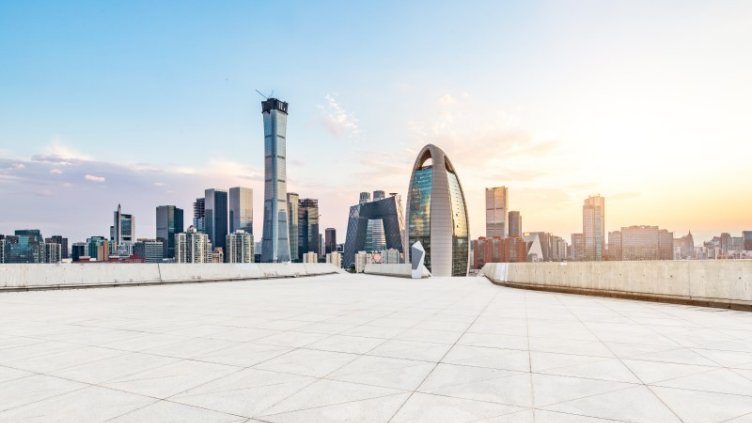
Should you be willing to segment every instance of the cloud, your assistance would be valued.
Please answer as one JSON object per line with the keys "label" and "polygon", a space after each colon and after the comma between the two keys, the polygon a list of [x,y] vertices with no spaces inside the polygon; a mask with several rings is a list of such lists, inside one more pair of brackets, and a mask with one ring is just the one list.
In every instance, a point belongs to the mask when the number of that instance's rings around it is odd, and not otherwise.
{"label": "cloud", "polygon": [[79,152],[68,146],[63,144],[59,138],[55,138],[50,145],[46,147],[42,153],[33,155],[31,159],[35,161],[50,163],[55,163],[61,165],[68,165],[84,161],[89,161],[93,160],[91,156]]}
{"label": "cloud", "polygon": [[624,200],[633,199],[639,197],[640,197],[641,193],[639,192],[623,192],[615,194],[606,196],[607,200],[612,201]]}
{"label": "cloud", "polygon": [[106,178],[101,176],[97,176],[88,174],[87,173],[84,177],[85,180],[93,182],[102,183],[106,181]]}
{"label": "cloud", "polygon": [[64,172],[62,170],[55,168],[51,169],[50,168],[49,173],[52,175],[60,175]]}
{"label": "cloud", "polygon": [[357,119],[340,105],[334,95],[327,94],[324,98],[326,104],[319,106],[321,117],[321,122],[330,133],[336,136],[351,135],[355,135],[360,132]]}

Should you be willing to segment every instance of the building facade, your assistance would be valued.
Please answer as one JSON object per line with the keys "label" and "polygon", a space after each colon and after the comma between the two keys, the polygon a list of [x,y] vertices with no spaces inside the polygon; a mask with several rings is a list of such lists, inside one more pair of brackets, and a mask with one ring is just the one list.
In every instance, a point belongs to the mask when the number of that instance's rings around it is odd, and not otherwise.
{"label": "building facade", "polygon": [[320,248],[319,216],[318,199],[300,199],[298,206],[298,242],[299,250],[298,254],[301,258],[305,253],[310,252],[320,253]]}
{"label": "building facade", "polygon": [[598,195],[589,197],[584,201],[583,208],[583,224],[584,252],[584,260],[593,261],[598,261],[603,260],[606,249],[605,210],[605,201],[604,197]]}
{"label": "building facade", "polygon": [[289,230],[288,232],[289,236],[290,251],[291,255],[291,261],[299,261],[301,258],[299,254],[299,235],[298,220],[299,210],[298,208],[300,200],[298,193],[287,193],[287,197]]}
{"label": "building facade", "polygon": [[307,252],[302,255],[303,259],[303,263],[310,263],[308,264],[318,263],[318,255],[317,253],[313,251],[308,251],[310,252]]}
{"label": "building facade", "polygon": [[205,232],[205,198],[197,198],[193,204],[193,225],[196,230],[200,232]]}
{"label": "building facade", "polygon": [[628,261],[651,260],[672,260],[674,257],[674,242],[673,233],[655,226],[635,225],[636,226],[622,227],[620,231],[609,232],[609,245],[608,258],[611,260],[624,260]]}
{"label": "building facade", "polygon": [[156,240],[161,241],[163,247],[162,258],[175,259],[175,234],[180,233],[184,231],[184,214],[183,210],[173,205],[165,205],[156,207]]}
{"label": "building facade", "polygon": [[[162,240],[152,239],[140,239],[133,245],[133,255],[137,258],[142,259],[144,263],[161,263],[164,258],[164,243]],[[174,245],[174,238],[173,243]]]}
{"label": "building facade", "polygon": [[326,228],[325,233],[325,253],[331,253],[337,251],[337,245],[336,228]]}
{"label": "building facade", "polygon": [[54,235],[45,239],[45,243],[53,243],[60,244],[61,248],[61,259],[69,259],[69,252],[68,239],[60,235]]}
{"label": "building facade", "polygon": [[414,164],[408,190],[407,209],[407,219],[408,245],[412,245],[419,240],[425,250],[425,266],[435,276],[467,276],[469,268],[469,222],[464,195],[458,176],[450,160],[441,149],[433,145],[427,145],[420,151]]}
{"label": "building facade", "polygon": [[225,248],[226,237],[228,233],[228,195],[226,191],[214,189],[205,189],[205,231],[208,236],[211,243],[215,247]]}
{"label": "building facade", "polygon": [[275,98],[270,98],[262,102],[262,112],[264,125],[265,147],[265,170],[264,213],[262,243],[262,262],[287,262],[291,260],[289,227],[287,206],[286,183],[286,131],[288,112],[288,104]]}
{"label": "building facade", "polygon": [[374,225],[370,222],[379,221],[378,227],[383,233],[383,246],[379,250],[390,249],[396,250],[403,258],[405,253],[404,237],[405,227],[401,197],[397,194],[392,194],[387,197],[372,201],[369,193],[361,193],[359,203],[350,207],[343,259],[344,267],[349,268],[355,265],[355,257],[358,251],[372,252],[377,250],[369,249],[373,247],[373,233]]}
{"label": "building facade", "polygon": [[336,251],[332,251],[334,252],[327,253],[326,256],[326,263],[332,264],[333,265],[338,268],[342,267],[342,254]]}
{"label": "building facade", "polygon": [[186,232],[175,234],[175,259],[177,263],[210,263],[212,260],[212,246],[207,234],[197,231],[191,225]]}
{"label": "building facade", "polygon": [[518,237],[522,236],[523,231],[522,224],[522,219],[521,215],[519,211],[508,211],[508,237]]}
{"label": "building facade", "polygon": [[486,238],[505,238],[507,235],[506,223],[508,206],[508,190],[506,186],[485,188],[486,227]]}
{"label": "building facade", "polygon": [[227,247],[225,256],[228,263],[254,263],[254,242],[252,234],[243,230],[237,230],[229,235],[228,233],[226,243]]}
{"label": "building facade", "polygon": [[522,237],[492,238],[481,237],[472,241],[473,260],[472,269],[479,269],[488,263],[499,263],[522,262],[527,261],[528,244]]}
{"label": "building facade", "polygon": [[238,230],[242,230],[253,235],[253,192],[251,188],[241,187],[234,187],[229,189],[229,233],[233,233]]}

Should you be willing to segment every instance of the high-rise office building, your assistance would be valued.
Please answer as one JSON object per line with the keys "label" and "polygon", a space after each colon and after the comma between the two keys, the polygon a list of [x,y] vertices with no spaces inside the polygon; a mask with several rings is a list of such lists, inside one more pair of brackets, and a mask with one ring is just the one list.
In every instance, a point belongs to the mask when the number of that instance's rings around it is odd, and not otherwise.
{"label": "high-rise office building", "polygon": [[205,189],[205,231],[209,237],[209,239],[213,246],[225,249],[226,238],[228,231],[228,196],[226,191],[215,189]]}
{"label": "high-rise office building", "polygon": [[[162,240],[148,239],[140,239],[133,245],[133,255],[138,258],[142,259],[146,263],[160,263],[163,261],[165,248]],[[174,244],[174,238],[173,240],[173,246]]]}
{"label": "high-rise office building", "polygon": [[320,252],[319,238],[320,240],[318,199],[300,199],[298,207],[299,253],[300,258],[307,252],[314,252],[318,255]]}
{"label": "high-rise office building", "polygon": [[424,264],[434,276],[466,276],[469,269],[469,223],[465,199],[457,174],[450,160],[441,149],[433,145],[427,145],[420,151],[413,167],[408,193],[407,207],[408,245],[411,246],[419,240],[425,251],[425,259]]}
{"label": "high-rise office building", "polygon": [[519,237],[523,234],[522,223],[522,219],[521,215],[519,211],[508,211],[508,237]]}
{"label": "high-rise office building", "polygon": [[241,229],[239,229],[227,235],[227,248],[225,256],[228,263],[254,263],[254,243],[252,234]]}
{"label": "high-rise office building", "polygon": [[655,226],[648,226],[643,225],[637,226],[622,227],[620,231],[609,232],[608,247],[609,245],[608,256],[609,260],[672,260],[674,256],[674,244],[673,233]]}
{"label": "high-rise office building", "polygon": [[197,232],[205,232],[205,198],[197,198],[193,204],[193,225]]}
{"label": "high-rise office building", "polygon": [[584,249],[584,260],[593,261],[598,261],[603,260],[606,248],[605,213],[605,198],[599,195],[589,197],[584,201],[583,208],[583,227]]}
{"label": "high-rise office building", "polygon": [[234,187],[229,189],[229,223],[230,225],[229,232],[232,233],[238,230],[242,230],[250,234],[253,234],[253,193],[252,189],[243,187]]}
{"label": "high-rise office building", "polygon": [[37,229],[23,229],[14,231],[14,236],[10,236],[6,237],[6,263],[43,263],[45,253],[44,248],[44,239],[41,234],[41,231]]}
{"label": "high-rise office building", "polygon": [[298,227],[299,211],[298,207],[300,201],[298,193],[287,193],[288,214],[289,230],[288,229],[291,257],[291,261],[296,261],[300,260],[299,249],[299,231]]}
{"label": "high-rise office building", "polygon": [[388,249],[394,249],[401,255],[405,253],[404,239],[404,218],[401,197],[397,194],[393,194],[389,197],[371,201],[369,193],[361,193],[359,203],[350,207],[346,237],[344,248],[343,261],[346,268],[354,267],[356,260],[356,254],[360,251],[367,251],[372,252],[372,232],[373,226],[369,222],[379,221],[384,234],[384,241],[381,250]]}
{"label": "high-rise office building", "polygon": [[336,233],[336,229],[332,228],[325,228],[325,253],[329,253],[336,252],[337,248]]}
{"label": "high-rise office building", "polygon": [[110,244],[105,237],[101,236],[92,236],[87,239],[87,255],[92,260],[100,262],[108,261],[110,256],[111,249],[110,248]]}
{"label": "high-rise office building", "polygon": [[73,262],[78,262],[82,256],[83,257],[88,256],[88,252],[87,243],[83,242],[77,242],[72,244],[71,253],[71,257]]}
{"label": "high-rise office building", "polygon": [[687,235],[677,238],[675,238],[673,242],[674,246],[674,259],[691,259],[695,258],[695,248],[693,236],[690,230]]}
{"label": "high-rise office building", "polygon": [[743,244],[743,249],[746,251],[752,251],[752,231],[744,231],[742,232]]}
{"label": "high-rise office building", "polygon": [[2,264],[6,262],[6,258],[5,254],[6,248],[6,240],[4,235],[0,234],[0,264]]}
{"label": "high-rise office building", "polygon": [[[371,219],[368,223],[368,232],[366,246],[366,251],[380,251],[386,249],[386,245],[384,223],[383,219]],[[384,191],[378,190],[373,192],[373,202],[384,200],[386,196]]]}
{"label": "high-rise office building", "polygon": [[495,237],[502,238],[506,237],[506,223],[508,204],[508,190],[506,186],[485,188],[486,220],[486,238],[493,238]]}
{"label": "high-rise office building", "polygon": [[45,243],[53,243],[60,244],[61,248],[61,259],[69,259],[68,239],[60,235],[53,235],[53,236],[45,239]]}
{"label": "high-rise office building", "polygon": [[262,102],[262,112],[264,125],[265,147],[265,175],[263,232],[262,237],[262,262],[290,262],[290,239],[288,218],[286,188],[286,131],[288,112],[288,104],[275,98],[270,98]]}
{"label": "high-rise office building", "polygon": [[124,243],[131,243],[135,241],[135,218],[130,214],[126,214],[122,213],[122,209],[119,203],[117,209],[114,213],[114,217],[113,234],[111,239],[117,245]]}
{"label": "high-rise office building", "polygon": [[584,260],[585,254],[585,246],[584,235],[581,233],[575,233],[571,235],[571,247],[570,256],[572,260],[579,261]]}
{"label": "high-rise office building", "polygon": [[61,244],[57,243],[51,243],[44,243],[44,254],[43,263],[60,263],[62,259],[62,255]]}
{"label": "high-rise office building", "polygon": [[162,242],[163,249],[162,258],[175,259],[175,234],[180,233],[184,231],[184,215],[183,210],[173,205],[165,205],[156,207],[156,239]]}
{"label": "high-rise office building", "polygon": [[191,225],[186,232],[175,234],[175,258],[177,263],[210,263],[212,260],[212,245],[207,234],[197,231]]}

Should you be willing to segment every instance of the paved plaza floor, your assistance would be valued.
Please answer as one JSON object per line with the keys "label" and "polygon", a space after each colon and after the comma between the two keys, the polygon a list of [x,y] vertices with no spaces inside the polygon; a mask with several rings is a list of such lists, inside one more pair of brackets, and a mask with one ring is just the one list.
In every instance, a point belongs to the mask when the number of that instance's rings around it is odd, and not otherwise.
{"label": "paved plaza floor", "polygon": [[520,290],[495,286],[483,278],[434,278],[417,281],[365,275],[335,275],[281,280],[5,293],[0,293],[0,422],[51,422],[396,422],[752,422],[752,314],[748,312]]}

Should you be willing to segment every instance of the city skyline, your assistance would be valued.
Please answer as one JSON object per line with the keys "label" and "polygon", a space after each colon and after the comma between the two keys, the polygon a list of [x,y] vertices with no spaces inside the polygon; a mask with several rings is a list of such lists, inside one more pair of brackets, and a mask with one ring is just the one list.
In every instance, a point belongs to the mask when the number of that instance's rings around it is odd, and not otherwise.
{"label": "city skyline", "polygon": [[[511,209],[523,213],[525,230],[548,231],[565,237],[580,230],[581,199],[600,192],[609,203],[606,231],[633,225],[656,225],[682,235],[690,229],[698,240],[748,229],[751,201],[742,188],[752,175],[742,160],[751,152],[748,102],[752,59],[737,51],[752,32],[743,18],[752,6],[741,3],[706,4],[689,2],[678,11],[666,4],[597,5],[578,14],[553,4],[478,4],[477,31],[457,39],[421,25],[398,25],[429,13],[436,20],[471,13],[458,7],[410,4],[396,22],[391,22],[393,3],[364,13],[361,7],[344,7],[317,23],[308,22],[314,6],[296,5],[297,12],[260,5],[229,4],[209,10],[178,6],[181,19],[169,37],[157,18],[168,6],[133,3],[104,11],[59,4],[3,4],[0,19],[15,25],[0,25],[0,44],[9,55],[0,75],[0,195],[14,205],[0,213],[0,234],[27,227],[77,240],[107,233],[113,207],[119,203],[138,219],[137,237],[155,234],[154,207],[167,203],[192,211],[192,202],[205,188],[243,186],[256,190],[254,233],[261,234],[263,151],[256,90],[272,90],[295,106],[295,119],[290,121],[289,190],[320,201],[321,225],[345,234],[348,208],[357,194],[373,184],[406,197],[411,159],[427,141],[441,146],[453,159],[467,196],[471,239],[483,235],[483,189],[504,184],[512,191]],[[275,28],[261,16],[285,16],[289,29],[280,36],[280,52],[264,45],[259,35]],[[346,16],[361,29],[344,40],[335,29],[313,37],[318,27]],[[140,16],[142,35],[133,29],[112,30],[133,16]],[[300,71],[324,60],[341,72]],[[352,56],[328,53],[337,41],[353,52]],[[272,56],[281,66],[273,72],[258,64]],[[447,52],[429,54],[417,48],[441,44]],[[100,57],[109,46],[123,50],[123,55]],[[518,45],[508,40],[517,32],[527,41]],[[361,51],[356,47],[367,40],[376,50]],[[191,28],[210,23],[207,30],[191,35]],[[194,59],[214,64],[193,69]],[[470,69],[450,62],[478,63]],[[57,72],[32,72],[37,65]],[[618,49],[618,58],[605,54]],[[342,169],[331,173],[333,162]],[[656,17],[644,21],[644,12]]]}

